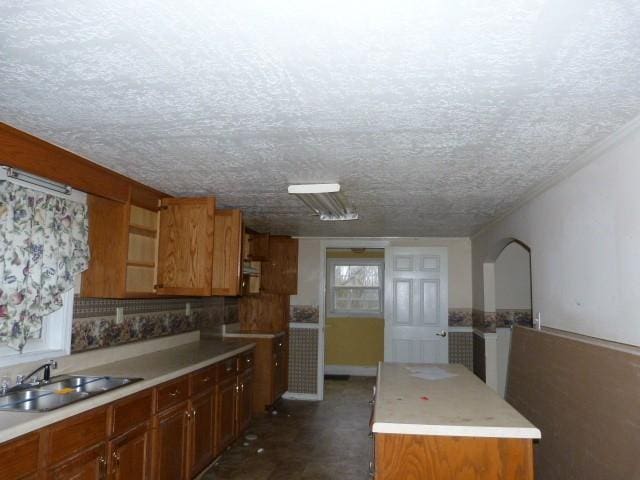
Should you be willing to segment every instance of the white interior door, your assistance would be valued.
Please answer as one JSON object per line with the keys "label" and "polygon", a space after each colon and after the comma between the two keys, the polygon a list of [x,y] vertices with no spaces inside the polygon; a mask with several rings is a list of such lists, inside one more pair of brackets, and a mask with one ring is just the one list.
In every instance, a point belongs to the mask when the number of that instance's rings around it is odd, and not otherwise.
{"label": "white interior door", "polygon": [[448,363],[448,256],[446,247],[387,247],[385,255],[385,348],[384,356],[386,362],[419,363]]}

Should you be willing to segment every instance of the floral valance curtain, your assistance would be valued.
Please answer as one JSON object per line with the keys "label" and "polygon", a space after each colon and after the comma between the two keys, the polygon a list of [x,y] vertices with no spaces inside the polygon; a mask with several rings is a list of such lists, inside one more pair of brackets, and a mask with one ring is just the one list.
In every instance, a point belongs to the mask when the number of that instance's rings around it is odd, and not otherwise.
{"label": "floral valance curtain", "polygon": [[74,275],[87,269],[89,259],[87,210],[84,204],[17,185],[8,181],[0,181],[0,341],[22,352],[28,338],[39,338],[42,326],[42,318],[62,307],[62,294],[73,287]]}

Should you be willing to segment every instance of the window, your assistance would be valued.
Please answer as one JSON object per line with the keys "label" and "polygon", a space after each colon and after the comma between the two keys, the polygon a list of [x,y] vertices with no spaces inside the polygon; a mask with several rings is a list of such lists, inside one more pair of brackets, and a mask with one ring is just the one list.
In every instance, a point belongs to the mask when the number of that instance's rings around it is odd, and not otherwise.
{"label": "window", "polygon": [[[62,296],[64,306],[43,318],[39,338],[31,336],[21,353],[0,342],[0,367],[4,367],[17,364],[45,360],[69,354],[71,349],[72,322],[73,314],[74,290],[78,289],[80,276],[78,275],[75,283],[76,287],[65,292]],[[69,198],[74,201],[86,204],[86,193],[75,190],[67,197],[38,186],[15,179],[9,179],[4,168],[0,168],[0,180],[7,180],[18,185],[53,195]]]}
{"label": "window", "polygon": [[74,290],[73,288],[63,294],[63,307],[43,318],[42,327],[39,338],[30,338],[24,348],[22,354],[4,344],[0,343],[0,366],[3,367],[15,364],[49,359],[70,354],[71,332],[73,310]]}
{"label": "window", "polygon": [[328,263],[328,277],[330,290],[328,312],[329,316],[362,316],[381,317],[383,313],[383,276],[384,265],[382,260],[331,259]]}

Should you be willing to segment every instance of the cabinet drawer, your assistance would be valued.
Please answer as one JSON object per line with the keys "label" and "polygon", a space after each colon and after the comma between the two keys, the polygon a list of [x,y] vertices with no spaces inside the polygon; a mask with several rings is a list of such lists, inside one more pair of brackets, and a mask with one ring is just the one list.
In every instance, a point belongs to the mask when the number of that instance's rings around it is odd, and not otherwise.
{"label": "cabinet drawer", "polygon": [[238,370],[238,357],[232,357],[217,364],[217,377],[218,381],[234,376],[235,376]]}
{"label": "cabinet drawer", "polygon": [[147,390],[137,394],[126,398],[113,404],[112,417],[109,432],[110,435],[119,435],[146,421],[150,418],[152,411],[152,390]]}
{"label": "cabinet drawer", "polygon": [[5,443],[0,448],[0,470],[2,473],[2,478],[20,479],[25,478],[30,474],[36,472],[37,468],[39,437],[38,433],[33,433]]}
{"label": "cabinet drawer", "polygon": [[107,474],[106,445],[104,443],[84,451],[54,467],[47,470],[44,478],[47,480],[64,480],[71,479],[75,480],[94,479],[105,479]]}
{"label": "cabinet drawer", "polygon": [[215,385],[216,373],[216,366],[212,366],[198,371],[190,375],[190,395],[197,394],[211,388]]}
{"label": "cabinet drawer", "polygon": [[160,411],[184,401],[188,398],[188,377],[182,377],[182,378],[157,388],[156,391],[156,411]]}
{"label": "cabinet drawer", "polygon": [[102,408],[78,415],[55,425],[50,428],[48,437],[48,464],[51,465],[56,463],[98,443],[106,440],[107,422],[107,408]]}
{"label": "cabinet drawer", "polygon": [[254,365],[254,351],[253,350],[246,352],[242,353],[239,358],[239,371],[241,372],[253,367]]}

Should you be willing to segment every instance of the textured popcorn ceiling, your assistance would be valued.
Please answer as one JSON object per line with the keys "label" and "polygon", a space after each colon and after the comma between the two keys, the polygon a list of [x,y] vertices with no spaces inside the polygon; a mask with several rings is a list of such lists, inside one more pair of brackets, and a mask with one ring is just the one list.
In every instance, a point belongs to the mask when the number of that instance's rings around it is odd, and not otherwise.
{"label": "textured popcorn ceiling", "polygon": [[[248,224],[282,234],[388,236],[467,235],[517,202],[531,188],[548,179],[598,141],[604,139],[640,113],[640,1],[552,0],[523,0],[255,1],[0,0],[0,119],[174,195],[215,194],[220,204],[245,209]],[[286,193],[288,183],[339,182],[362,216],[357,222],[327,223],[308,216],[304,206]]]}

